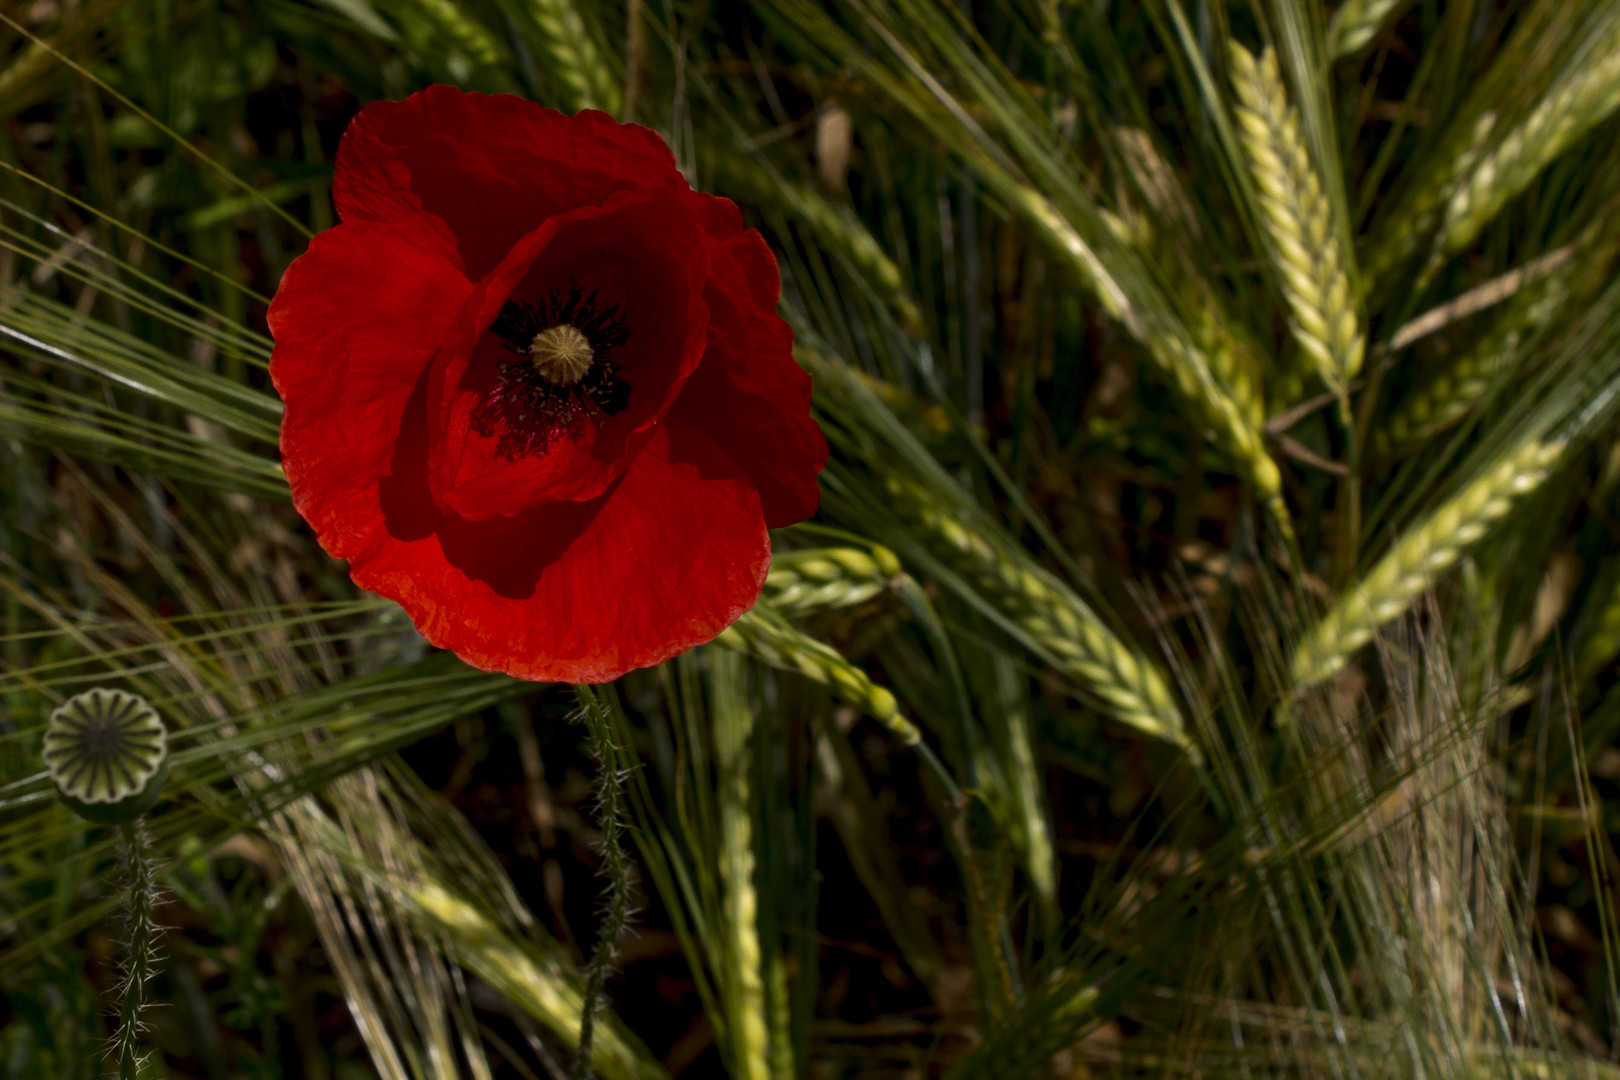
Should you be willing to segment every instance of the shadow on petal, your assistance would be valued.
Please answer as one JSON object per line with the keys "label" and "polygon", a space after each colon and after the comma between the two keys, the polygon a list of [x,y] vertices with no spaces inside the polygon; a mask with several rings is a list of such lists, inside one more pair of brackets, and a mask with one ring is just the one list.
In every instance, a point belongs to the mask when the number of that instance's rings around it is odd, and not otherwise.
{"label": "shadow on petal", "polygon": [[616,480],[601,497],[585,502],[554,502],[528,509],[515,516],[471,521],[443,512],[433,501],[426,476],[429,439],[426,411],[428,377],[425,371],[406,406],[389,472],[380,482],[379,501],[389,535],[402,542],[418,541],[436,535],[447,562],[472,580],[483,582],[497,594],[510,599],[530,598],[545,567],[557,560],[587,530],[620,484]]}

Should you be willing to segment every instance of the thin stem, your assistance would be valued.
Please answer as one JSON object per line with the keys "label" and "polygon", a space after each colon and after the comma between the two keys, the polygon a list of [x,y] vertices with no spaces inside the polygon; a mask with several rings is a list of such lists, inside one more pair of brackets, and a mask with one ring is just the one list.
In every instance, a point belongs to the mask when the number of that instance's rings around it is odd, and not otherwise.
{"label": "thin stem", "polygon": [[120,1080],[138,1080],[141,1060],[137,1049],[142,1026],[140,1017],[145,1005],[145,987],[155,969],[154,924],[152,915],[156,898],[153,863],[150,857],[149,839],[143,825],[138,821],[122,823],[119,855],[124,882],[124,912],[127,954],[120,990],[122,994],[118,1026],[112,1047],[117,1056]]}
{"label": "thin stem", "polygon": [[934,774],[939,781],[950,804],[954,807],[960,808],[965,804],[965,798],[961,789],[944,763],[924,741],[919,741],[912,745],[925,764]]}
{"label": "thin stem", "polygon": [[1348,390],[1341,393],[1338,404],[1340,422],[1346,441],[1346,462],[1349,472],[1341,485],[1341,513],[1342,531],[1335,577],[1341,586],[1352,579],[1357,565],[1361,530],[1360,441]]}
{"label": "thin stem", "polygon": [[750,778],[756,717],[741,688],[745,685],[741,657],[719,650],[710,657],[710,708],[718,786],[720,822],[720,871],[724,893],[723,906],[730,956],[727,1029],[732,1041],[731,1067],[738,1080],[764,1080],[771,1075],[771,1034],[766,1003],[759,922],[759,897],[754,880],[757,865],[754,852],[752,796]]}
{"label": "thin stem", "polygon": [[591,1061],[596,1015],[601,1003],[603,986],[630,915],[631,888],[629,860],[620,841],[623,829],[623,777],[618,748],[613,741],[608,717],[590,687],[578,686],[574,688],[586,728],[589,748],[600,769],[597,804],[604,868],[608,880],[607,907],[600,926],[597,944],[588,965],[586,983],[582,1000],[579,1044],[571,1073],[572,1080],[587,1080],[592,1074]]}

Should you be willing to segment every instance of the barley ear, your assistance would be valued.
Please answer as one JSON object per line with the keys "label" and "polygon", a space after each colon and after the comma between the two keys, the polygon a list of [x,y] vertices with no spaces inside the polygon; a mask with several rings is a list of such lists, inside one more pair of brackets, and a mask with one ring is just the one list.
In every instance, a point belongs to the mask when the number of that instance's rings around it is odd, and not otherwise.
{"label": "barley ear", "polygon": [[887,590],[900,578],[902,571],[898,559],[886,548],[875,544],[865,549],[850,546],[787,551],[774,554],[765,584],[764,595],[776,611],[803,616],[824,609],[858,606]]}
{"label": "barley ear", "polygon": [[545,56],[547,73],[555,80],[569,111],[591,108],[617,114],[621,106],[623,94],[612,65],[599,47],[575,0],[532,0],[530,8]]}
{"label": "barley ear", "polygon": [[926,328],[923,314],[910,293],[901,268],[848,206],[832,200],[815,188],[775,174],[763,160],[717,143],[703,146],[702,160],[713,169],[719,190],[778,213],[812,235],[816,242],[845,261],[859,273],[876,300],[888,307],[907,334],[919,334]]}
{"label": "barley ear", "polygon": [[[1482,336],[1447,365],[1440,368],[1402,398],[1374,436],[1373,447],[1378,457],[1388,460],[1416,449],[1421,442],[1455,425],[1477,407],[1496,384],[1527,359],[1539,335],[1563,322],[1567,313],[1581,310],[1595,293],[1609,283],[1616,258],[1620,256],[1620,221],[1616,217],[1616,204],[1611,200],[1597,211],[1597,221],[1568,246],[1540,258],[1507,275],[1516,289]],[[1551,267],[1544,271],[1536,269],[1538,263]]]}
{"label": "barley ear", "polygon": [[1122,640],[1088,605],[1019,549],[999,545],[986,538],[917,484],[891,476],[886,483],[887,491],[904,510],[944,566],[960,576],[1006,616],[1010,629],[1061,671],[1085,685],[1116,719],[1156,738],[1193,750],[1168,682],[1155,663]]}
{"label": "barley ear", "polygon": [[[1465,177],[1485,152],[1497,121],[1496,111],[1488,110],[1480,115],[1468,130],[1451,140],[1450,155],[1445,161],[1431,168],[1411,193],[1396,204],[1396,212],[1386,215],[1363,255],[1361,267],[1371,295],[1386,289],[1396,281],[1401,267],[1431,244],[1433,232],[1460,177]],[[1432,260],[1421,279],[1424,283],[1436,267]]]}
{"label": "barley ear", "polygon": [[1123,126],[1112,129],[1123,170],[1143,205],[1125,214],[1131,242],[1141,249],[1165,276],[1167,292],[1187,311],[1187,330],[1203,355],[1218,386],[1229,395],[1251,428],[1260,429],[1266,418],[1265,386],[1270,372],[1261,362],[1262,351],[1230,314],[1205,275],[1201,255],[1202,228],[1193,205],[1171,165],[1160,154],[1150,136],[1141,129]]}
{"label": "barley ear", "polygon": [[1536,291],[1540,303],[1529,302],[1507,311],[1483,338],[1406,395],[1374,435],[1373,448],[1378,457],[1387,460],[1407,453],[1459,422],[1485,399],[1495,381],[1516,362],[1525,336],[1536,333],[1562,306],[1568,290],[1557,282]]}
{"label": "barley ear", "polygon": [[1366,348],[1350,273],[1351,264],[1322,185],[1300,131],[1298,110],[1288,102],[1273,49],[1266,48],[1258,60],[1237,42],[1230,43],[1233,85],[1238,101],[1236,112],[1249,169],[1257,188],[1263,224],[1277,278],[1292,315],[1292,335],[1325,383],[1338,394],[1359,373]]}
{"label": "barley ear", "polygon": [[1531,439],[1514,449],[1435,510],[1425,521],[1398,539],[1390,551],[1309,630],[1294,651],[1290,671],[1296,694],[1334,675],[1384,625],[1400,615],[1444,575],[1524,497],[1539,488],[1568,443]]}
{"label": "barley ear", "polygon": [[1546,166],[1620,106],[1620,17],[1616,17],[1592,40],[1575,62],[1563,69],[1537,105],[1473,163],[1470,170],[1453,189],[1445,209],[1441,240],[1443,255],[1454,254],[1467,247],[1512,198],[1524,191]]}
{"label": "barley ear", "polygon": [[733,1075],[739,1080],[765,1080],[770,1075],[771,1039],[759,921],[760,903],[754,880],[757,868],[750,779],[753,767],[756,716],[744,693],[743,658],[722,651],[711,658],[709,669],[709,717],[712,727],[718,788],[720,881],[722,886],[720,949],[729,969],[722,994]]}
{"label": "barley ear", "polygon": [[920,732],[901,712],[892,692],[872,682],[865,672],[847,660],[831,647],[792,626],[765,603],[761,602],[715,639],[715,644],[752,656],[775,668],[798,673],[827,686],[842,699],[885,725],[907,746],[916,746],[921,740]]}
{"label": "barley ear", "polygon": [[[1216,443],[1232,456],[1240,471],[1254,486],[1282,532],[1292,538],[1291,517],[1283,500],[1281,474],[1265,447],[1259,416],[1219,382],[1209,356],[1174,319],[1150,319],[1146,311],[1131,301],[1094,250],[1042,193],[1020,184],[1008,193],[1008,204],[1071,269],[1105,309],[1139,343],[1182,398],[1212,430]],[[1123,243],[1134,244],[1128,224],[1112,216],[1104,218]]]}
{"label": "barley ear", "polygon": [[1326,35],[1329,55],[1334,59],[1341,59],[1358,53],[1367,45],[1405,4],[1408,0],[1345,0],[1334,14]]}

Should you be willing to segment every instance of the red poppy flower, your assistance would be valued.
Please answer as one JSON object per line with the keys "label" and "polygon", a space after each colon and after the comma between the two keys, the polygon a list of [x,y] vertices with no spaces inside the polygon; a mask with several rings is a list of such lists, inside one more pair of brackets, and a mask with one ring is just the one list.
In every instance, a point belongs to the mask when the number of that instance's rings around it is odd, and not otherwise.
{"label": "red poppy flower", "polygon": [[534,679],[594,683],[662,660],[718,634],[756,601],[770,560],[767,531],[812,515],[828,447],[809,413],[810,379],[791,357],[792,332],[774,312],[780,286],[774,257],[731,202],[691,190],[657,134],[592,111],[569,117],[515,97],[474,95],[440,85],[404,101],[368,104],[343,136],[333,188],[341,220],[287,270],[268,317],[275,342],[270,374],[285,403],[280,450],[295,504],[329,554],[347,559],[356,584],[400,602],[426,639],[479,667]]}

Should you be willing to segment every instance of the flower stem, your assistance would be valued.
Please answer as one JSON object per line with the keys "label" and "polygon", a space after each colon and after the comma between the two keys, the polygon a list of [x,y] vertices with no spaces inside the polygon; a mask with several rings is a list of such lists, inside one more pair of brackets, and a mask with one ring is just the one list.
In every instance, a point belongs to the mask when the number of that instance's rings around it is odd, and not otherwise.
{"label": "flower stem", "polygon": [[140,1018],[145,1006],[145,989],[156,968],[155,926],[153,916],[157,895],[149,837],[142,822],[137,821],[121,823],[118,853],[124,888],[124,922],[126,953],[119,991],[121,998],[118,1027],[111,1047],[117,1058],[120,1080],[138,1080],[142,1058],[138,1051],[139,1037],[144,1027]]}
{"label": "flower stem", "polygon": [[600,773],[597,806],[605,873],[608,879],[607,906],[600,927],[597,944],[589,962],[581,1009],[579,1041],[570,1080],[586,1080],[592,1075],[591,1060],[596,1014],[600,1007],[604,983],[630,915],[631,889],[629,860],[620,841],[623,830],[623,770],[620,764],[620,751],[613,741],[609,720],[601,704],[589,687],[581,686],[574,688],[586,729],[590,750]]}

